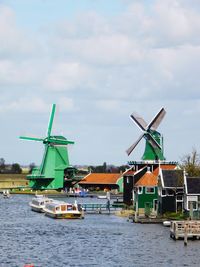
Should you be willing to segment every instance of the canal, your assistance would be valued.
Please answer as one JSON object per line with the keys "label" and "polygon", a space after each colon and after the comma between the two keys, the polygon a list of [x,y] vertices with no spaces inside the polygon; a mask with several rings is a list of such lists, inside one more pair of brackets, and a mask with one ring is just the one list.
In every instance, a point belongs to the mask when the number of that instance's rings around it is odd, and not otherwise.
{"label": "canal", "polygon": [[[10,199],[4,199],[0,194],[0,267],[22,267],[26,264],[31,263],[36,267],[41,267],[84,266],[110,266],[117,267],[124,266],[128,267],[135,266],[199,266],[200,258],[200,241],[189,241],[188,246],[184,246],[183,241],[174,241],[169,238],[169,229],[160,225],[145,225],[128,222],[126,218],[119,217],[112,215],[86,214],[85,220],[55,220],[38,213],[32,212],[28,204],[32,197],[27,195],[12,195]],[[87,199],[87,202],[94,202],[94,199]],[[83,203],[86,199],[85,199],[80,199]]]}

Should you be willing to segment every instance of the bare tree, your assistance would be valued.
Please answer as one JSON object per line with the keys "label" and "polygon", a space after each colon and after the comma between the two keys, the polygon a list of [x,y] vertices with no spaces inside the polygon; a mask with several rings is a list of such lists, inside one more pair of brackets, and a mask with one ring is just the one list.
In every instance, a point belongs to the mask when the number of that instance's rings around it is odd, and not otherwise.
{"label": "bare tree", "polygon": [[196,149],[194,147],[191,153],[186,155],[182,157],[181,161],[181,165],[183,169],[184,168],[189,177],[195,177],[200,176],[200,156]]}

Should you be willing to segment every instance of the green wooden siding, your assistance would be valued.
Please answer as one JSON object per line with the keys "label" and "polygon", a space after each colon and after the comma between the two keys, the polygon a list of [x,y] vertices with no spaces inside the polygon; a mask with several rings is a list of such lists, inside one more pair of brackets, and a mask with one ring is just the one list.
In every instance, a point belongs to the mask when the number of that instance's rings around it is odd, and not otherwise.
{"label": "green wooden siding", "polygon": [[123,176],[121,177],[117,180],[117,184],[119,187],[118,191],[121,193],[123,193]]}
{"label": "green wooden siding", "polygon": [[157,199],[158,197],[158,190],[156,186],[155,189],[155,193],[146,193],[146,187],[143,187],[142,192],[141,194],[137,194],[138,208],[145,208],[146,204],[144,203],[150,203],[150,208],[153,208],[153,200]]}

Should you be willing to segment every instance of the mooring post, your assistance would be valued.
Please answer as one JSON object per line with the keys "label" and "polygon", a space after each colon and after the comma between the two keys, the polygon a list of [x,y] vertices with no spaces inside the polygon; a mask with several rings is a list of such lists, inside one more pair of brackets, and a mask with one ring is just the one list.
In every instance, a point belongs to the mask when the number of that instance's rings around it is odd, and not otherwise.
{"label": "mooring post", "polygon": [[184,245],[187,246],[188,233],[188,229],[186,228],[188,228],[186,223],[185,222],[184,229]]}
{"label": "mooring post", "polygon": [[135,222],[138,222],[138,201],[136,199],[136,203],[135,216]]}
{"label": "mooring post", "polygon": [[193,203],[191,200],[189,207],[189,214],[190,220],[193,220],[194,215],[193,212]]}

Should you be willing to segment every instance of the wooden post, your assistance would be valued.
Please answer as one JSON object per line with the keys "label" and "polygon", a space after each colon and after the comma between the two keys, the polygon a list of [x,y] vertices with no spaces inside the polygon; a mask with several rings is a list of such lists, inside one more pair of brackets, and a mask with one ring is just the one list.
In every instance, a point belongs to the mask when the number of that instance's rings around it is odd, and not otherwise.
{"label": "wooden post", "polygon": [[136,199],[136,204],[135,217],[135,222],[138,222],[138,199]]}
{"label": "wooden post", "polygon": [[184,229],[184,245],[187,246],[187,241],[188,237],[187,232],[188,234],[188,229],[186,228],[188,228],[186,223],[185,222]]}
{"label": "wooden post", "polygon": [[189,216],[191,221],[193,218],[193,203],[194,202],[190,201],[189,212]]}

